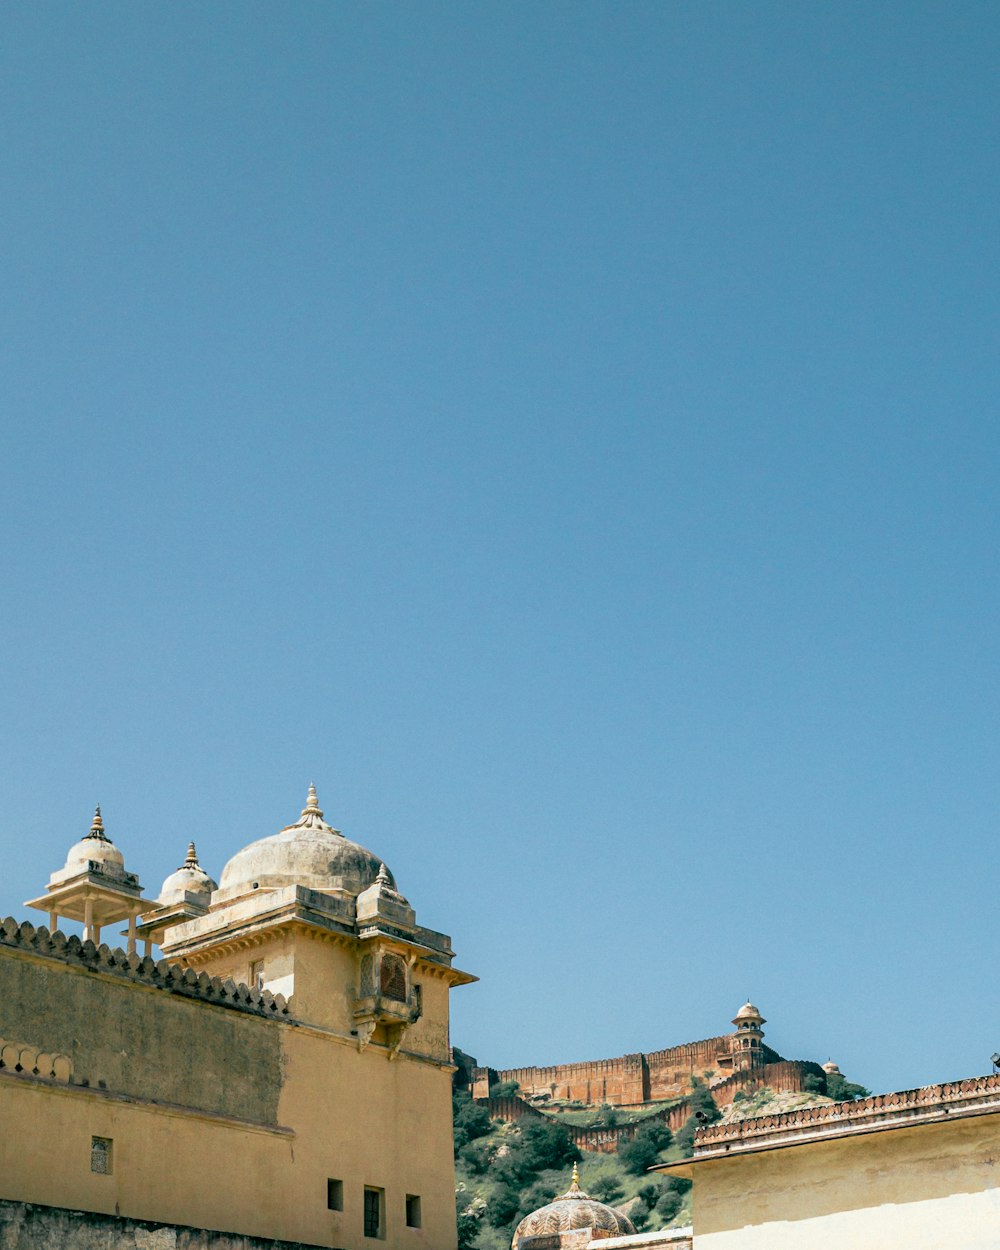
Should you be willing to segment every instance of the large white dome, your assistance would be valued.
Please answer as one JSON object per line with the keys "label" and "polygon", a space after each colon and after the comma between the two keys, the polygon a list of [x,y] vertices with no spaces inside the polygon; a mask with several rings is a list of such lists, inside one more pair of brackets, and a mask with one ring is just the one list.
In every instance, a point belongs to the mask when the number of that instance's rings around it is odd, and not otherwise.
{"label": "large white dome", "polygon": [[256,889],[281,888],[294,884],[325,892],[345,892],[355,896],[375,882],[382,864],[380,858],[365,848],[351,841],[324,821],[314,786],[310,785],[307,803],[298,821],[274,835],[252,842],[229,860],[221,874],[218,892],[221,900],[235,897]]}

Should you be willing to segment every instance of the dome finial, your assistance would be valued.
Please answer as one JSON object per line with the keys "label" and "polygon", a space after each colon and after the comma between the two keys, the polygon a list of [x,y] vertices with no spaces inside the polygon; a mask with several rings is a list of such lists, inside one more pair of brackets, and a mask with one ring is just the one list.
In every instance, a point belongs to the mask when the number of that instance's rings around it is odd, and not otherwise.
{"label": "dome finial", "polygon": [[318,804],[318,799],[315,784],[310,782],[308,790],[306,807],[303,810],[302,815],[316,815],[322,818],[323,813]]}
{"label": "dome finial", "polygon": [[98,804],[95,809],[95,813],[88,837],[104,841],[108,840],[104,830],[103,822],[100,805]]}
{"label": "dome finial", "polygon": [[199,862],[196,851],[195,842],[189,842],[186,858],[182,867],[185,868],[195,868],[199,867]]}
{"label": "dome finial", "polygon": [[577,1162],[574,1161],[571,1182],[571,1191],[579,1188],[579,1174]]}
{"label": "dome finial", "polygon": [[391,886],[391,880],[385,863],[381,861],[376,880],[384,886]]}

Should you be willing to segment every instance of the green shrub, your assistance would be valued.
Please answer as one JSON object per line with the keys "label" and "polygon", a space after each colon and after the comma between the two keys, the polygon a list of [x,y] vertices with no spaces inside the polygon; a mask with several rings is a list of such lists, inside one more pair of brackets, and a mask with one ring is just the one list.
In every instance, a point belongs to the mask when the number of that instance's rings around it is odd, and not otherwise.
{"label": "green shrub", "polygon": [[489,1087],[489,1097],[496,1099],[513,1097],[520,1089],[519,1083],[515,1081],[504,1081],[495,1083]]}
{"label": "green shrub", "polygon": [[663,1185],[656,1183],[650,1183],[639,1189],[637,1196],[643,1201],[648,1209],[654,1209],[663,1191]]}
{"label": "green shrub", "polygon": [[456,1156],[467,1143],[490,1133],[491,1123],[487,1109],[476,1104],[468,1093],[459,1090],[453,1096],[453,1122],[454,1148]]}
{"label": "green shrub", "polygon": [[522,1200],[520,1188],[510,1183],[501,1183],[495,1188],[486,1205],[485,1216],[490,1225],[496,1228],[502,1228],[509,1224],[517,1214],[520,1208]]}
{"label": "green shrub", "polygon": [[554,1122],[521,1119],[520,1124],[520,1140],[511,1152],[520,1155],[525,1173],[535,1173],[547,1169],[561,1169],[580,1159],[580,1152],[564,1129]]}
{"label": "green shrub", "polygon": [[841,1074],[831,1073],[826,1076],[826,1094],[836,1101],[850,1101],[870,1096],[870,1091],[861,1085],[849,1082]]}
{"label": "green shrub", "polygon": [[624,1188],[613,1174],[605,1172],[599,1175],[587,1185],[587,1192],[593,1197],[604,1203],[613,1204],[624,1196]]}
{"label": "green shrub", "polygon": [[658,1214],[667,1222],[673,1220],[684,1204],[681,1195],[668,1189],[662,1195],[657,1203],[656,1209]]}
{"label": "green shrub", "polygon": [[458,1193],[456,1197],[458,1241],[458,1250],[474,1250],[479,1230],[480,1223],[479,1216],[468,1206],[466,1193]]}
{"label": "green shrub", "polygon": [[627,1172],[633,1175],[642,1175],[657,1161],[659,1152],[671,1144],[672,1136],[670,1130],[663,1123],[653,1123],[639,1128],[632,1141],[619,1145],[618,1155]]}
{"label": "green shrub", "polygon": [[489,1139],[484,1137],[469,1142],[460,1149],[457,1156],[473,1175],[482,1175],[487,1171],[495,1153],[495,1146]]}

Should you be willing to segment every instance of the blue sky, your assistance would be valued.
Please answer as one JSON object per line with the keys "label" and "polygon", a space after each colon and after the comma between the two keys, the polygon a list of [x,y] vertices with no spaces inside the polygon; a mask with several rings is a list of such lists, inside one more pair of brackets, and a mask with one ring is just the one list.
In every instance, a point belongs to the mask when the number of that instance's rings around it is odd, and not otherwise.
{"label": "blue sky", "polygon": [[452,1040],[496,1067],[651,1050],[722,1031],[747,994],[765,1011],[768,1040],[787,1057],[836,1058],[849,1076],[882,1090],[981,1073],[1000,1044],[993,965],[998,778],[997,390],[998,9],[989,3],[868,3],[811,4],[16,5],[6,8],[0,55],[0,489],[2,828],[8,855],[0,912],[21,914],[102,802],[108,830],[153,893],[193,839],[214,875],[240,846],[295,819],[312,778],[331,821],[385,857],[424,923],[446,930],[480,984],[456,993]]}

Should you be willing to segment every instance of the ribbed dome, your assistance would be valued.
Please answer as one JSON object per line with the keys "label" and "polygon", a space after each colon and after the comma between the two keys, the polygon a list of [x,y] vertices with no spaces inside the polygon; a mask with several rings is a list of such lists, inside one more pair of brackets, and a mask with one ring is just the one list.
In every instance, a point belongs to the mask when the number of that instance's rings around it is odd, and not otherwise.
{"label": "ribbed dome", "polygon": [[[219,894],[228,898],[254,889],[279,888],[295,884],[322,891],[343,891],[355,896],[376,881],[382,862],[378,856],[344,837],[342,833],[326,823],[318,804],[315,787],[310,785],[308,800],[299,820],[276,834],[251,843],[230,859],[223,870],[219,885]],[[389,872],[389,883],[395,889],[395,882]]]}
{"label": "ribbed dome", "polygon": [[191,842],[183,865],[165,879],[157,901],[159,906],[168,906],[183,901],[185,894],[202,896],[207,905],[212,892],[217,888],[216,884],[200,866],[195,849],[195,844]]}
{"label": "ribbed dome", "polygon": [[579,1188],[578,1170],[574,1164],[572,1182],[569,1190],[551,1203],[527,1215],[517,1226],[512,1241],[512,1250],[530,1250],[534,1239],[548,1238],[565,1231],[589,1228],[602,1232],[604,1236],[635,1235],[636,1229],[629,1219],[611,1207],[592,1198]]}
{"label": "ribbed dome", "polygon": [[86,870],[88,862],[98,862],[114,875],[119,875],[124,869],[124,855],[107,837],[104,830],[100,807],[98,805],[89,834],[72,846],[68,853],[64,872],[74,869],[79,872]]}
{"label": "ribbed dome", "polygon": [[761,1023],[766,1023],[756,1006],[748,1000],[739,1010],[734,1018],[734,1024],[746,1020],[755,1020]]}

